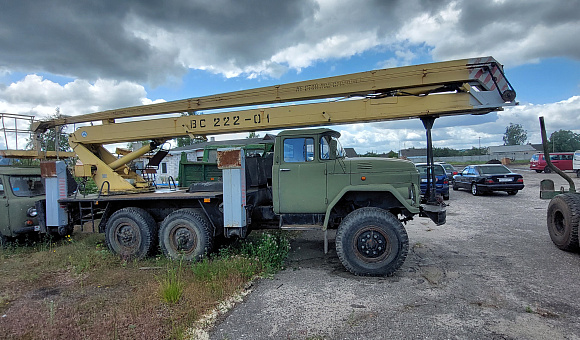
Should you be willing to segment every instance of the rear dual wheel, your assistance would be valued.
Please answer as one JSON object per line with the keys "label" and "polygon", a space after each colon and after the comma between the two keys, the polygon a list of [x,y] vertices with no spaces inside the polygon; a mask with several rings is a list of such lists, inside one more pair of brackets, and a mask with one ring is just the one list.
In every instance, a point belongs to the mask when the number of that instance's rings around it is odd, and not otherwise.
{"label": "rear dual wheel", "polygon": [[148,212],[140,208],[132,207],[128,207],[119,210],[112,214],[106,225],[105,234],[106,243],[111,252],[120,256],[124,259],[141,259],[155,251],[157,242],[157,226],[155,221]]}
{"label": "rear dual wheel", "polygon": [[394,215],[387,211],[379,208],[360,208],[347,215],[339,225],[336,237],[336,249],[340,260],[347,270],[356,275],[367,276],[390,276],[403,265],[408,252],[408,236],[402,224]]}
{"label": "rear dual wheel", "polygon": [[180,209],[168,215],[162,222],[159,232],[160,247],[163,253],[168,257],[174,259],[183,259],[189,261],[199,260],[211,250],[212,246],[212,229],[209,222],[202,213],[194,209]]}

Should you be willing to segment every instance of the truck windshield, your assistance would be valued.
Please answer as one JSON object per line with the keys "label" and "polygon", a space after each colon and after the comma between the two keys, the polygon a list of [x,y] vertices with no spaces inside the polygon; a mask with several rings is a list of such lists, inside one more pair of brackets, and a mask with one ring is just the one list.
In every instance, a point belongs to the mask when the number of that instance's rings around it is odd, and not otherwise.
{"label": "truck windshield", "polygon": [[30,197],[44,195],[45,191],[44,185],[41,176],[10,176],[9,181],[11,189],[14,195],[20,197]]}

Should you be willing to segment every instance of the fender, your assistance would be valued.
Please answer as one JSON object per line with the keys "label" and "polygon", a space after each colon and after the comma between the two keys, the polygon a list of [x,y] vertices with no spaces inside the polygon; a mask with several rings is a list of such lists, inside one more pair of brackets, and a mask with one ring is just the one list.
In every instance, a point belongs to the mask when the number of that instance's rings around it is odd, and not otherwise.
{"label": "fender", "polygon": [[[408,210],[413,214],[418,214],[420,210],[419,206],[414,206],[408,203],[408,199],[402,196],[398,190],[393,185],[387,184],[374,184],[370,185],[355,185],[357,186],[350,185],[343,188],[328,205],[326,212],[323,226],[323,230],[326,230],[328,225],[330,213],[334,207],[342,198],[347,192],[389,192]],[[413,191],[416,198],[418,200],[420,196],[419,189],[415,183],[413,183]]]}

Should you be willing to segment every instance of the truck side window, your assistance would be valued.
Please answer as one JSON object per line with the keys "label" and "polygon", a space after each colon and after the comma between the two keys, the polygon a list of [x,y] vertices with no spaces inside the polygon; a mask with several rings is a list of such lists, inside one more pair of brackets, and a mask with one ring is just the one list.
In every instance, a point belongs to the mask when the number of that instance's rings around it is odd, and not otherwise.
{"label": "truck side window", "polygon": [[3,194],[4,192],[4,188],[1,177],[0,180],[0,194]]}
{"label": "truck side window", "polygon": [[329,137],[327,136],[323,136],[320,140],[320,158],[323,159],[330,159],[330,146],[327,138]]}
{"label": "truck side window", "polygon": [[299,162],[314,161],[314,138],[288,138],[284,140],[283,150],[284,152],[284,162]]}

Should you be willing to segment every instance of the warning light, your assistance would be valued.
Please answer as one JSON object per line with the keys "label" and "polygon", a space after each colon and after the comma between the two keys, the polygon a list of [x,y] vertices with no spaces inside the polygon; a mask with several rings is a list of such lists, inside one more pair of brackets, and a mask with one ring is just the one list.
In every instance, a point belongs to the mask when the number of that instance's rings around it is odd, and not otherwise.
{"label": "warning light", "polygon": [[365,181],[366,180],[366,176],[362,176],[361,179],[363,181]]}
{"label": "warning light", "polygon": [[210,198],[204,198],[204,203],[210,203]]}

